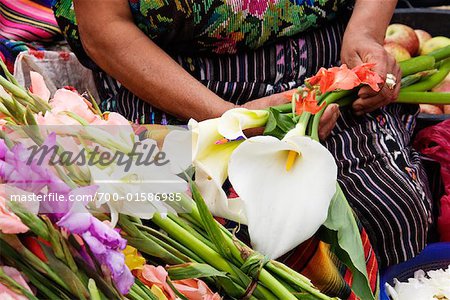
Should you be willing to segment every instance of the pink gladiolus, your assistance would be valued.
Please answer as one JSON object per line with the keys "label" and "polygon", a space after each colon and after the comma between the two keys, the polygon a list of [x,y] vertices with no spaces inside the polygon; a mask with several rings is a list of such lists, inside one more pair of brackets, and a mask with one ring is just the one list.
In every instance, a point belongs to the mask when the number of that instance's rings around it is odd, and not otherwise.
{"label": "pink gladiolus", "polygon": [[168,275],[167,271],[161,266],[145,265],[142,270],[137,270],[138,278],[140,279],[148,286],[150,287],[154,285],[158,286],[166,295],[170,299],[175,299],[176,295],[175,294],[167,283],[167,279]]}
{"label": "pink gladiolus", "polygon": [[53,98],[50,102],[50,105],[52,108],[51,112],[56,114],[60,112],[72,112],[87,121],[85,122],[91,123],[100,117],[93,112],[90,108],[91,104],[79,94],[75,92],[65,89],[58,89]]}
{"label": "pink gladiolus", "polygon": [[0,232],[7,234],[14,234],[23,233],[28,231],[28,227],[22,223],[19,217],[18,217],[7,207],[6,202],[7,201],[4,194],[4,189],[3,185],[0,189]]}
{"label": "pink gladiolus", "polygon": [[[181,280],[172,281],[173,286],[182,294],[190,300],[221,300],[220,296],[216,293],[213,293],[203,281],[198,279],[187,279]],[[177,299],[176,295],[167,283],[168,272],[161,266],[145,265],[142,270],[137,270],[138,278],[149,287],[155,285],[161,289],[169,300],[173,300]]]}
{"label": "pink gladiolus", "polygon": [[46,85],[43,77],[39,73],[31,71],[30,74],[31,83],[30,92],[39,97],[43,100],[47,102],[50,98],[50,92]]}
{"label": "pink gladiolus", "polygon": [[[31,293],[33,293],[32,292],[26,281],[23,277],[19,271],[12,267],[5,266],[1,266],[5,274],[11,278]],[[1,283],[0,284],[0,299],[7,300],[11,299],[16,300],[26,300],[29,299],[25,296],[21,294],[19,294],[11,290],[6,286]]]}
{"label": "pink gladiolus", "polygon": [[176,289],[190,300],[221,300],[220,296],[216,293],[213,293],[209,288],[203,281],[196,279],[187,279],[181,280],[173,281],[173,284]]}

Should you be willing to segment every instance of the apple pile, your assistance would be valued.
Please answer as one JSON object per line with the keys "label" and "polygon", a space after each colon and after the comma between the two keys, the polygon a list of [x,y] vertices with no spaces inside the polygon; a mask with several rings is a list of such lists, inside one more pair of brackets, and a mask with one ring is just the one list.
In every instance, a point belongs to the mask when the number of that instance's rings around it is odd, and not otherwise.
{"label": "apple pile", "polygon": [[[426,31],[419,29],[414,30],[413,28],[402,24],[391,24],[387,29],[384,42],[384,49],[395,58],[397,62],[405,61],[415,56],[422,55],[426,55],[436,50],[446,47],[450,45],[450,38],[442,36],[433,37]],[[431,114],[450,114],[450,105],[442,105],[420,104],[421,112]],[[433,92],[450,92],[450,76],[449,74],[440,85],[432,89]]]}

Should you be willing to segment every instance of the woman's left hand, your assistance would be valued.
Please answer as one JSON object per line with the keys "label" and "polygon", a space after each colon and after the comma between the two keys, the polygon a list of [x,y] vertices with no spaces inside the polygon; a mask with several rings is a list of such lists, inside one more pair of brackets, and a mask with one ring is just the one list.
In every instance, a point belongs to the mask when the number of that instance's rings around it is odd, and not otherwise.
{"label": "woman's left hand", "polygon": [[374,39],[367,37],[363,37],[360,35],[350,35],[346,34],[344,38],[343,45],[341,52],[341,60],[351,68],[366,63],[375,63],[374,71],[378,73],[385,81],[387,74],[393,74],[397,79],[395,87],[393,89],[384,84],[378,92],[372,90],[369,86],[365,86],[360,89],[358,94],[359,98],[353,103],[353,109],[356,115],[361,115],[375,110],[396,100],[400,90],[401,70],[393,57],[387,53],[381,44]]}

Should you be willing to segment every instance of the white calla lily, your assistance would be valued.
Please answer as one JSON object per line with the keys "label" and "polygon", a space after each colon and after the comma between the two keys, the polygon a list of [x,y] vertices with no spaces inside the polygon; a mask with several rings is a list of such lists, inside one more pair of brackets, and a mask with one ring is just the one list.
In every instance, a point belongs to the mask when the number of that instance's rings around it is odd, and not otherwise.
{"label": "white calla lily", "polygon": [[242,202],[238,199],[228,199],[222,187],[228,176],[227,172],[229,159],[232,153],[243,141],[232,141],[220,144],[216,143],[224,138],[217,130],[219,118],[198,122],[190,119],[189,126],[192,131],[193,150],[193,164],[195,168],[195,181],[208,207],[213,215],[222,217],[237,221],[242,223],[246,223]]}
{"label": "white calla lily", "polygon": [[237,108],[226,111],[219,119],[218,126],[218,132],[225,138],[230,140],[234,140],[244,136],[243,130],[250,128],[255,128],[264,126],[268,120],[269,112],[265,110],[250,110],[243,108]]}
{"label": "white calla lily", "polygon": [[327,218],[328,208],[336,189],[337,169],[334,159],[328,150],[318,142],[308,137],[295,134],[288,134],[287,138],[280,140],[271,136],[257,136],[246,140],[232,153],[228,168],[229,178],[234,188],[243,201],[250,235],[254,249],[274,259],[281,256],[312,236]]}
{"label": "white calla lily", "polygon": [[223,185],[228,176],[228,163],[232,153],[243,141],[245,138],[243,130],[251,128],[261,127],[265,125],[269,115],[268,111],[260,110],[250,110],[243,108],[236,108],[226,112],[219,118],[198,122],[194,120],[190,120],[189,125],[192,131],[193,151],[193,162],[196,172],[195,181],[209,209],[214,215],[222,217],[246,224],[247,220],[243,211],[243,204],[240,198],[227,199],[226,195],[222,188]]}

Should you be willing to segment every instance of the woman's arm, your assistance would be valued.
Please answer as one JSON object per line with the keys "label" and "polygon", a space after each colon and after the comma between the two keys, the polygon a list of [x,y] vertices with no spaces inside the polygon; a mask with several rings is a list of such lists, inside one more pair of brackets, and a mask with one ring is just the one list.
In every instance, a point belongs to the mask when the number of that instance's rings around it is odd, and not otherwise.
{"label": "woman's arm", "polygon": [[356,114],[359,115],[372,111],[393,101],[397,98],[400,88],[401,72],[399,67],[394,58],[384,50],[383,45],[386,30],[396,6],[397,0],[356,0],[354,10],[344,35],[343,45],[341,53],[342,62],[352,67],[365,63],[376,63],[375,69],[385,80],[387,72],[393,74],[397,79],[397,84],[394,90],[390,90],[385,84],[379,93],[375,92],[368,87],[364,87],[360,89],[359,94],[360,98],[353,103],[353,108]]}
{"label": "woman's arm", "polygon": [[[181,119],[193,118],[199,121],[206,119],[221,116],[226,110],[236,107],[232,103],[225,101],[209,90],[181,67],[175,61],[153,42],[134,24],[127,0],[74,0],[74,6],[83,46],[89,57],[95,61],[102,69],[120,82],[128,89],[142,99],[150,103],[154,106]],[[249,102],[245,107],[259,109],[287,102],[285,98],[280,95],[274,95]]]}

